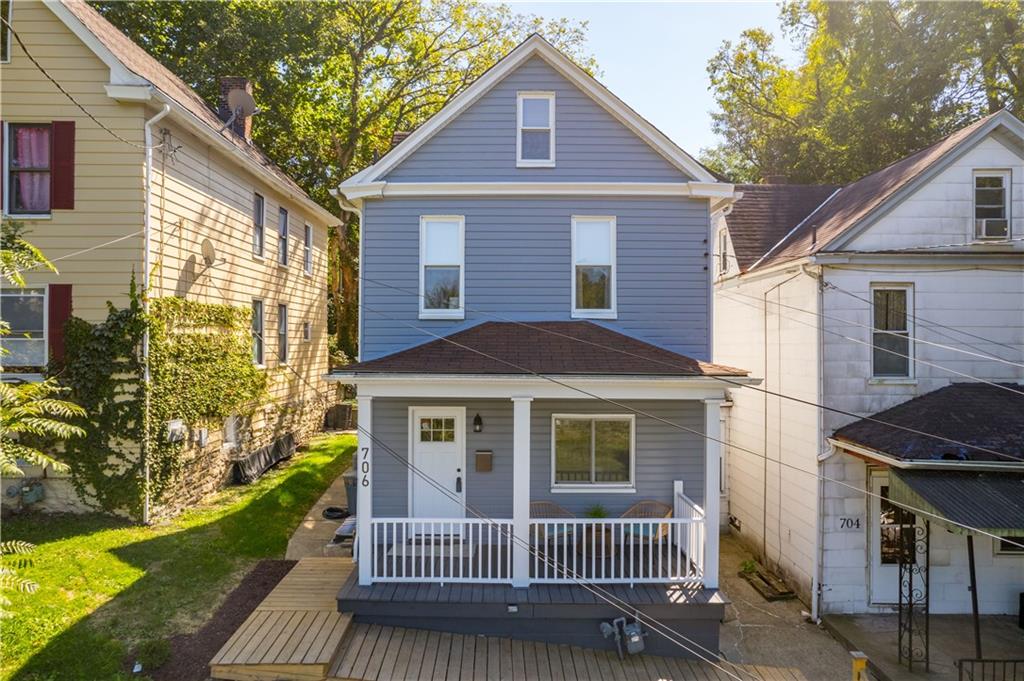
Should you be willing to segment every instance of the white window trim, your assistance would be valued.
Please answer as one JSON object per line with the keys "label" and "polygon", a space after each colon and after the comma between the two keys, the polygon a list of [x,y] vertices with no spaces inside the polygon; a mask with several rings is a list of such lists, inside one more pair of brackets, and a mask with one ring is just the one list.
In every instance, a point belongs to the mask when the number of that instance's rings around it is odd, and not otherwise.
{"label": "white window trim", "polygon": [[[571,304],[571,317],[575,319],[617,319],[617,224],[615,216],[593,216],[573,215],[571,219],[571,251],[570,274]],[[577,224],[581,222],[610,222],[610,238],[611,280],[610,285],[611,297],[609,309],[577,309],[576,275],[575,277],[576,263],[575,257],[576,247]]]}
{"label": "white window trim", "polygon": [[261,344],[261,361],[258,362],[254,360],[254,365],[258,368],[266,368],[266,327],[265,323],[266,317],[266,309],[264,299],[253,298],[250,304],[260,303],[260,318],[259,333]]}
{"label": "white window trim", "polygon": [[[869,341],[871,372],[869,384],[904,384],[910,381],[916,381],[916,369],[914,336],[915,300],[913,283],[905,282],[896,282],[894,283],[871,283],[870,291],[871,306],[869,312],[871,316],[869,322],[871,327]],[[903,290],[907,292],[906,309],[906,331],[908,339],[907,361],[908,365],[908,374],[904,376],[877,375],[875,371],[874,360],[875,345],[874,340],[875,329],[874,324],[874,292],[883,290]]]}
{"label": "white window trim", "polygon": [[[24,221],[49,220],[53,220],[52,207],[51,212],[34,214],[28,213],[11,214],[9,210],[9,198],[12,193],[8,184],[9,170],[9,158],[11,151],[11,138],[9,130],[9,125],[13,124],[17,125],[23,123],[30,124],[34,123],[41,124],[45,121],[25,121],[16,120],[12,121],[4,121],[1,132],[3,141],[2,158],[2,172],[0,172],[0,179],[2,190],[2,205],[0,209],[3,217],[7,217],[13,220]],[[52,146],[52,126],[50,142]],[[14,7],[12,2],[10,7]],[[1,24],[0,30],[3,30]],[[52,173],[52,166],[50,172]]]}
{"label": "white window trim", "polygon": [[312,323],[308,321],[303,321],[303,342],[308,343],[312,341]]}
{"label": "white window trim", "polygon": [[[261,224],[258,228],[262,231],[261,248],[258,253],[255,249],[255,243],[252,250],[254,259],[265,260],[266,246],[266,225],[267,205],[266,196],[259,192],[253,191],[253,202],[255,205],[255,197],[258,196],[262,199],[262,209]],[[253,233],[255,233],[257,227],[254,223],[253,228]]]}
{"label": "white window trim", "polygon": [[[279,206],[277,227],[276,231],[277,251],[277,263],[279,267],[288,268],[291,261],[290,234],[290,211],[283,206]],[[283,212],[285,219],[285,228],[283,234],[281,228],[281,217]],[[284,249],[281,248],[283,239],[284,245]]]}
{"label": "white window trim", "polygon": [[312,226],[307,223],[304,224],[303,243],[303,271],[306,276],[312,276],[313,272],[313,231]]}
{"label": "white window trim", "polygon": [[[551,91],[518,91],[517,96],[516,155],[517,167],[532,168],[546,168],[555,167],[555,151],[556,147],[555,140],[555,93]],[[549,127],[545,128],[530,127],[526,130],[549,130],[549,159],[522,159],[522,137],[521,133],[524,129],[523,122],[523,99],[547,99],[549,103]]]}
{"label": "white window trim", "polygon": [[[465,217],[461,215],[424,215],[420,217],[419,242],[419,302],[418,306],[420,319],[439,319],[462,320],[465,316],[465,303],[466,299],[465,280]],[[458,262],[448,263],[431,263],[432,266],[459,266],[460,303],[458,309],[425,309],[426,226],[432,221],[457,221],[459,228],[459,245]]]}
{"label": "white window trim", "polygon": [[[277,331],[276,335],[277,341],[277,358],[279,366],[289,366],[291,346],[289,335],[289,330],[290,316],[287,304],[278,303],[277,310]],[[281,358],[283,349],[284,359]],[[282,316],[284,321],[282,325]]]}
{"label": "white window trim", "polygon": [[[634,414],[599,413],[552,413],[550,427],[550,492],[555,493],[583,493],[587,492],[614,493],[636,493],[636,427]],[[556,482],[556,423],[557,419],[578,420],[609,420],[628,421],[630,425],[630,483],[602,483],[569,484]]]}
{"label": "white window trim", "polygon": [[[19,368],[23,366],[48,366],[50,355],[49,302],[50,296],[49,285],[41,286],[29,286],[24,288],[20,288],[15,286],[5,286],[0,289],[0,297],[8,295],[24,295],[25,290],[43,290],[43,335],[44,357],[42,364],[36,365],[18,365],[6,363],[0,357],[0,364],[3,364],[9,368]],[[20,373],[15,376],[25,376]]]}
{"label": "white window trim", "polygon": [[[1008,169],[975,169],[972,175],[972,193],[971,236],[973,240],[983,242],[996,242],[1009,240],[1013,235],[1011,210],[1012,204],[1012,172]],[[985,236],[979,233],[977,225],[976,210],[977,206],[976,181],[980,177],[999,177],[1003,179],[1005,219],[1007,223],[1007,234],[1003,236]]]}

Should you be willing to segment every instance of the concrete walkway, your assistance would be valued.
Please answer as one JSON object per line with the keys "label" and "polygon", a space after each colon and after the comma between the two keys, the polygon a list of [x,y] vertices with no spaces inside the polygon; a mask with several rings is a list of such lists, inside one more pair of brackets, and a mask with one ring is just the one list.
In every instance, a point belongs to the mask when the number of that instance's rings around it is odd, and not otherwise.
{"label": "concrete walkway", "polygon": [[823,628],[807,622],[801,611],[807,607],[798,600],[768,602],[759,595],[750,584],[738,576],[741,562],[752,557],[735,538],[724,534],[721,541],[720,585],[730,602],[726,609],[726,618],[720,630],[720,649],[727,660],[738,663],[792,667],[800,670],[806,678],[816,681],[849,681],[851,672],[851,661],[848,651]]}
{"label": "concrete walkway", "polygon": [[323,510],[331,505],[346,508],[348,504],[342,477],[339,476],[307,513],[289,540],[285,558],[289,560],[297,560],[307,557],[336,556],[341,554],[330,544],[337,529],[343,521],[325,519],[322,514]]}

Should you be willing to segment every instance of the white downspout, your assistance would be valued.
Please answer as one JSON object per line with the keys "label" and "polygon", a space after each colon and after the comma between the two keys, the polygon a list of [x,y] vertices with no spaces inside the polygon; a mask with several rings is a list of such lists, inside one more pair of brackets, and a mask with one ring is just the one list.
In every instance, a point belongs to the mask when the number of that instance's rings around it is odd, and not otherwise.
{"label": "white downspout", "polygon": [[[143,309],[148,318],[149,306],[149,295],[151,268],[151,199],[153,148],[152,126],[170,113],[170,104],[164,104],[162,110],[144,123],[145,163],[144,220],[144,266],[142,290]],[[144,330],[142,345],[142,355],[144,375],[144,429],[142,445],[142,451],[144,474],[144,501],[142,521],[147,526],[150,522],[149,422],[150,404],[150,384],[151,380],[149,360],[149,332],[148,320]]]}

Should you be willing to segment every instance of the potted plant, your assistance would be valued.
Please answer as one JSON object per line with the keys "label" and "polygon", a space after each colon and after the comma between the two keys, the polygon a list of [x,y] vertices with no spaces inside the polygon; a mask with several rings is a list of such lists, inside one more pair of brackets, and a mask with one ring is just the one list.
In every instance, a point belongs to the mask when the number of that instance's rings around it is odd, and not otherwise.
{"label": "potted plant", "polygon": [[[584,540],[586,548],[586,555],[604,558],[613,554],[613,533],[610,525],[601,524],[599,525],[584,525]],[[608,511],[603,505],[598,503],[586,508],[583,515],[587,518],[594,519],[610,518]],[[583,551],[583,544],[579,549]]]}

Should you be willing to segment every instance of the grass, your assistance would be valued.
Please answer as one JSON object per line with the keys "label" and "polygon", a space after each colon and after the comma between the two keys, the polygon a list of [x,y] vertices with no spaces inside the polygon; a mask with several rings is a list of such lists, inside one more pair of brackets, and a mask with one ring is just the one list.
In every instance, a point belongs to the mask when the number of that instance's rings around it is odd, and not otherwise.
{"label": "grass", "polygon": [[356,444],[353,435],[314,439],[309,448],[250,486],[228,488],[209,502],[163,524],[144,528],[101,515],[65,516],[25,515],[4,521],[4,539],[22,539],[36,544],[33,566],[21,572],[41,585],[38,593],[12,597],[14,617],[3,623],[0,678],[24,680],[121,679],[127,656],[141,644],[197,629],[259,559],[283,557],[291,534],[310,507],[348,464]]}

